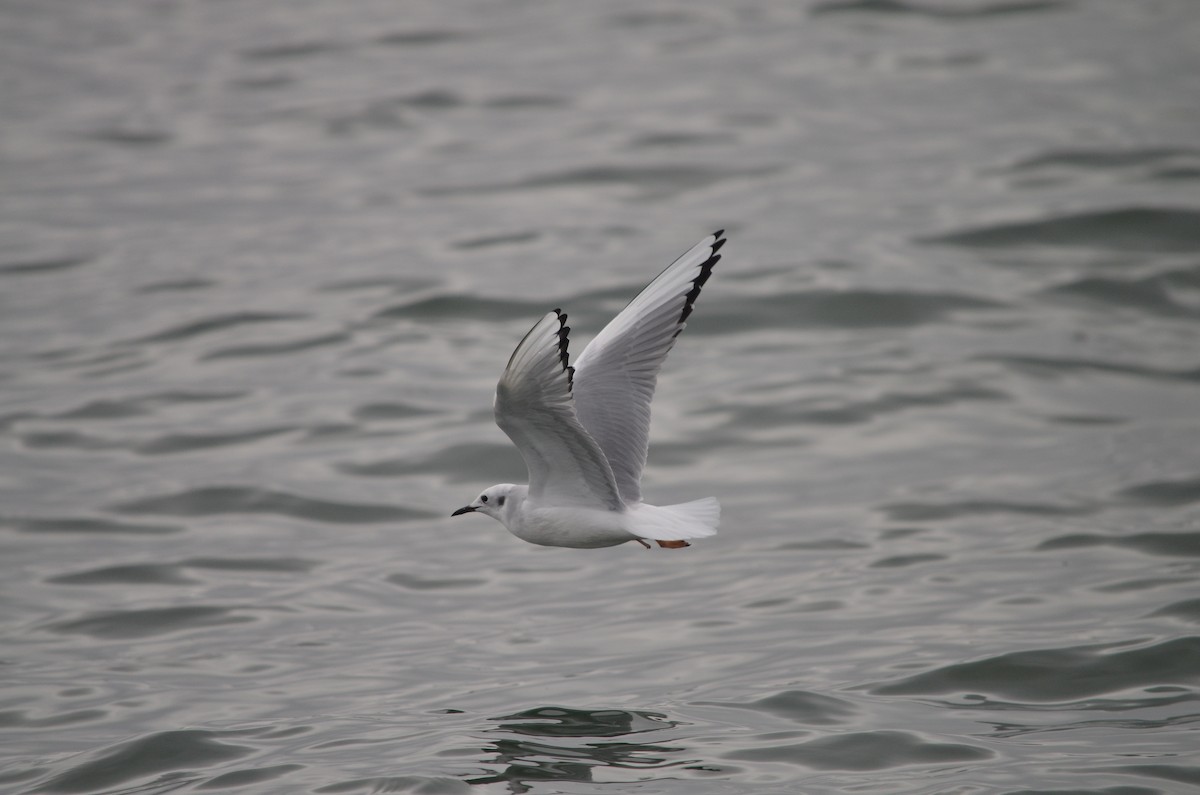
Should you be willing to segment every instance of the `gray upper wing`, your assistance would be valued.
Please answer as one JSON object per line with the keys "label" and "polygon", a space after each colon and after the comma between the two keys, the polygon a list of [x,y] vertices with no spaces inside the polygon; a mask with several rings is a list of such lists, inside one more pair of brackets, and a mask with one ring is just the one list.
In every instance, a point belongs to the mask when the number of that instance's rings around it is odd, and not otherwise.
{"label": "gray upper wing", "polygon": [[529,497],[544,504],[617,510],[624,507],[611,469],[600,447],[579,422],[572,398],[572,369],[567,363],[568,328],[565,315],[556,309],[543,317],[522,340],[514,351],[497,386],[494,402],[495,421],[519,449],[529,471]]}
{"label": "gray upper wing", "polygon": [[726,243],[721,230],[702,240],[663,271],[607,325],[585,349],[575,364],[574,399],[578,419],[602,450],[612,470],[621,497],[627,505],[641,501],[640,480],[647,456],[651,403],[659,371],[678,334],[682,331],[698,295],[720,257],[717,252]]}

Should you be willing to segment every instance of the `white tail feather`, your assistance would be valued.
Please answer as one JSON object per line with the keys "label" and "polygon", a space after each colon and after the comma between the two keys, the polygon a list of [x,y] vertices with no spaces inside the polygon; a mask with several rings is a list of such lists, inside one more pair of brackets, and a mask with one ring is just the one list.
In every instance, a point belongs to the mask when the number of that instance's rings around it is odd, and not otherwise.
{"label": "white tail feather", "polygon": [[656,506],[642,503],[630,508],[632,533],[643,538],[666,541],[690,539],[715,535],[720,521],[720,504],[715,498],[709,497],[685,503],[666,506]]}

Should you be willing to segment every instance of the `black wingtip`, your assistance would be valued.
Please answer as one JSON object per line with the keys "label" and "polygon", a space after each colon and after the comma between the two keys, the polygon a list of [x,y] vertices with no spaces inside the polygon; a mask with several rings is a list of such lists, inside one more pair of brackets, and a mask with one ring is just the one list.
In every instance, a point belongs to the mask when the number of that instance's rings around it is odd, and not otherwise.
{"label": "black wingtip", "polygon": [[693,283],[693,287],[686,296],[685,304],[678,322],[683,324],[691,314],[695,302],[699,296],[702,288],[710,276],[713,269],[722,256],[717,253],[726,243],[723,229],[712,233],[716,239],[711,246],[711,255],[700,267],[700,271]]}
{"label": "black wingtip", "polygon": [[574,367],[569,365],[569,357],[568,352],[570,327],[566,325],[568,315],[559,308],[554,309],[560,324],[558,332],[558,343],[560,359],[563,369],[567,374],[569,391],[573,390],[573,385]]}

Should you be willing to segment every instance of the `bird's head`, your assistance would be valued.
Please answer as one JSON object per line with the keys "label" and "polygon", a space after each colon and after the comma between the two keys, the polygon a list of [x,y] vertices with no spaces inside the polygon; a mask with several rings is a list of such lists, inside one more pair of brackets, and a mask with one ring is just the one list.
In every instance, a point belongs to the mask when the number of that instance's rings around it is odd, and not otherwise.
{"label": "bird's head", "polygon": [[485,514],[505,523],[505,517],[511,511],[515,509],[517,504],[524,496],[525,488],[510,484],[498,484],[485,489],[472,503],[454,511],[451,515],[456,516],[472,512],[477,512]]}

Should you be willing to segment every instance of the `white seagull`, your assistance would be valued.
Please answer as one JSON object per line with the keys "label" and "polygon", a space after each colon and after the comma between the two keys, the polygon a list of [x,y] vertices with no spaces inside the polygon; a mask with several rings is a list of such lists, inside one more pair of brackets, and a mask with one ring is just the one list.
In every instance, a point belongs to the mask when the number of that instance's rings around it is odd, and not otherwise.
{"label": "white seagull", "polygon": [[648,538],[667,548],[688,547],[687,539],[715,535],[720,516],[720,504],[712,497],[670,506],[655,506],[642,502],[640,480],[647,457],[650,408],[659,370],[685,323],[726,242],[722,230],[709,235],[664,270],[587,345],[574,367],[568,365],[568,316],[558,309],[546,314],[517,345],[498,383],[494,400],[495,421],[521,452],[529,473],[529,485],[499,484],[487,488],[472,503],[453,512],[452,517],[476,511],[497,519],[518,538],[539,545],[579,548],[601,548],[636,541],[649,549]]}

